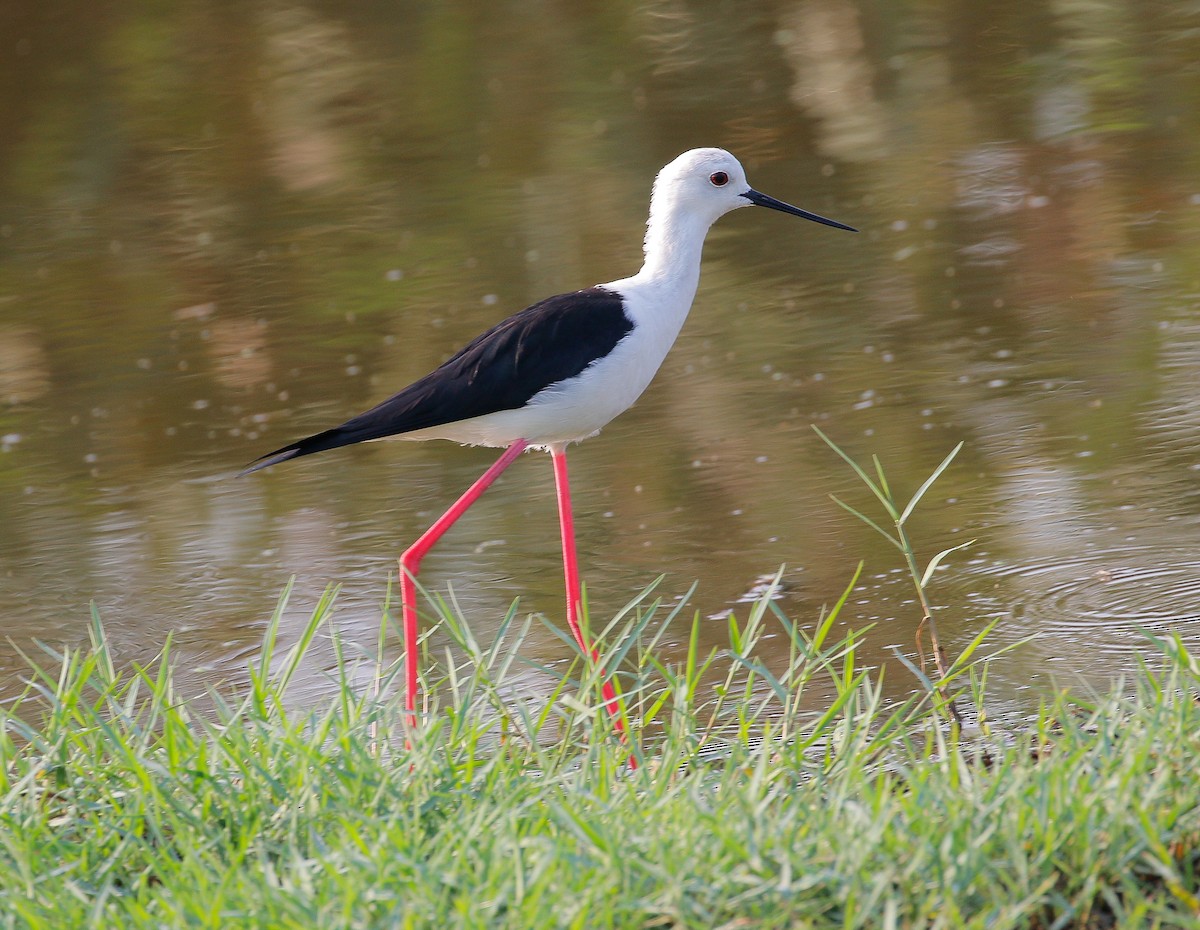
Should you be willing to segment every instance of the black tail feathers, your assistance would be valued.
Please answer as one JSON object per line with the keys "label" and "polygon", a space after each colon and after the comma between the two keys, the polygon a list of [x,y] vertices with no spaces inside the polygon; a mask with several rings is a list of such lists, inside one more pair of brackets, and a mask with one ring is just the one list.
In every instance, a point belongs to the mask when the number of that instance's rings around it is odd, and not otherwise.
{"label": "black tail feathers", "polygon": [[264,469],[284,461],[351,444],[375,437],[365,436],[359,431],[348,430],[343,425],[322,432],[295,442],[265,455],[256,460],[239,473],[239,477]]}

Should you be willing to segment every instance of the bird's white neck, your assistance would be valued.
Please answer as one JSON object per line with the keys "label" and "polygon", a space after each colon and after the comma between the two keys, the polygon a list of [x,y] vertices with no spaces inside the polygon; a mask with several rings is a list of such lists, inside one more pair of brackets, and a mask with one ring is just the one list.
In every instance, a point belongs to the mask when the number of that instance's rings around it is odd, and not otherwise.
{"label": "bird's white neck", "polygon": [[655,322],[677,332],[689,310],[698,286],[703,245],[708,230],[715,219],[684,208],[664,191],[656,189],[652,198],[644,245],[644,263],[638,274],[609,285],[626,295],[654,293],[654,300],[640,306],[653,306],[659,318]]}
{"label": "bird's white neck", "polygon": [[671,199],[659,196],[652,199],[644,246],[644,264],[639,276],[645,279],[675,279],[681,281],[692,280],[692,290],[698,280],[703,243],[713,220],[692,210],[686,210]]}

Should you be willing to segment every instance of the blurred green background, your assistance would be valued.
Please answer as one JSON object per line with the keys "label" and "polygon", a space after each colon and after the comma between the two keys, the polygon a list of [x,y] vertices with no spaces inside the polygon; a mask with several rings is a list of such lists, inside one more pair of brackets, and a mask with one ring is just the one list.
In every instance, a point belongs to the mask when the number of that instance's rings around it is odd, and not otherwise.
{"label": "blurred green background", "polygon": [[[831,491],[866,507],[855,480],[808,428],[815,422],[857,457],[878,453],[898,489],[912,491],[959,439],[968,444],[913,524],[921,555],[977,538],[940,571],[931,592],[950,649],[996,619],[995,645],[1041,633],[995,669],[1001,696],[1120,674],[1145,647],[1142,629],[1200,638],[1200,119],[1200,4],[1165,0],[658,2],[5,2],[0,9],[0,620],[0,695],[18,687],[19,649],[83,641],[92,600],[128,658],[149,658],[172,632],[198,684],[237,678],[284,583],[298,577],[290,622],[300,623],[327,582],[345,586],[337,622],[369,650],[395,557],[493,458],[488,450],[387,444],[330,453],[240,480],[234,472],[257,455],[358,412],[420,376],[489,324],[539,298],[636,271],[650,185],[658,167],[688,147],[720,144],[741,157],[757,189],[862,228],[858,237],[762,211],[739,211],[712,231],[696,306],[675,350],[638,406],[572,454],[581,558],[597,623],[661,573],[668,602],[699,580],[694,609],[719,618],[784,564],[783,609],[804,624],[837,597],[861,557],[867,565],[845,620],[876,624],[864,656],[884,662],[891,643],[911,652],[918,615],[895,552],[829,502]],[[423,582],[454,594],[483,639],[513,601],[561,623],[562,586],[549,459],[528,455],[427,559]],[[533,661],[565,659],[563,644],[543,630]]]}

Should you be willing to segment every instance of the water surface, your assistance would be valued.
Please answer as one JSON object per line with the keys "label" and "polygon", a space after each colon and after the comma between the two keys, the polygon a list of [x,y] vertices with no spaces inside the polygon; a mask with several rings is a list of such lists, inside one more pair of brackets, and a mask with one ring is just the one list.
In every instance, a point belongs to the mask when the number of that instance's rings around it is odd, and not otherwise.
{"label": "water surface", "polygon": [[[285,582],[297,578],[287,624],[300,625],[327,583],[342,585],[338,626],[369,650],[396,555],[488,465],[494,453],[441,444],[381,444],[320,455],[241,480],[232,476],[257,455],[357,413],[432,368],[480,330],[542,296],[624,276],[636,270],[652,175],[687,147],[721,144],[742,158],[757,189],[862,228],[858,237],[761,210],[738,211],[712,231],[695,310],[660,375],[636,407],[572,453],[580,550],[594,615],[605,619],[659,575],[668,602],[698,581],[694,610],[719,618],[783,565],[783,609],[810,624],[866,561],[845,620],[873,628],[865,658],[883,662],[894,643],[910,653],[919,616],[895,551],[829,500],[831,492],[866,508],[865,492],[809,428],[814,422],[858,458],[879,454],[895,487],[912,491],[959,440],[966,446],[912,522],[921,555],[976,539],[940,569],[931,591],[951,651],[995,620],[994,645],[1040,636],[999,662],[992,682],[1001,698],[1078,682],[1102,686],[1148,652],[1143,630],[1200,638],[1200,403],[1200,16],[1168,0],[868,4],[828,0],[737,5],[715,1],[586,4],[290,3],[131,5],[13,0],[0,13],[0,576],[7,646],[0,647],[0,692],[12,693],[32,642],[82,643],[94,602],[126,658],[151,658],[171,633],[197,683],[238,679]],[[426,561],[423,581],[454,594],[484,639],[514,600],[560,624],[563,596],[549,460],[526,455]],[[565,657],[560,640],[542,630],[529,653],[543,663]]]}

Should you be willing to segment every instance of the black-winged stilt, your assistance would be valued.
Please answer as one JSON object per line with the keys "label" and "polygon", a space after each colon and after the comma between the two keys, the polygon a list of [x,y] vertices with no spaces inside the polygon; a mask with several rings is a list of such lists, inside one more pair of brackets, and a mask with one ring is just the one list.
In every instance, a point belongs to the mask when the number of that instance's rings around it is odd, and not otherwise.
{"label": "black-winged stilt", "polygon": [[[545,299],[504,320],[469,343],[442,366],[375,407],[341,425],[293,443],[258,459],[243,475],[291,458],[374,439],[447,439],[464,444],[505,448],[504,454],[400,557],[401,595],[406,658],[406,709],[413,720],[418,685],[416,579],[422,557],[503,471],[528,447],[551,452],[556,482],[570,631],[584,654],[597,658],[580,625],[581,598],[566,459],[567,446],[593,435],[636,401],[658,370],[689,312],[698,284],[703,243],[710,226],[724,214],[754,204],[854,232],[850,227],[771,198],[751,188],[737,159],[722,149],[702,148],[683,153],[660,171],[653,186],[642,269],[632,277]],[[602,689],[605,704],[620,729],[619,702],[607,678]]]}

